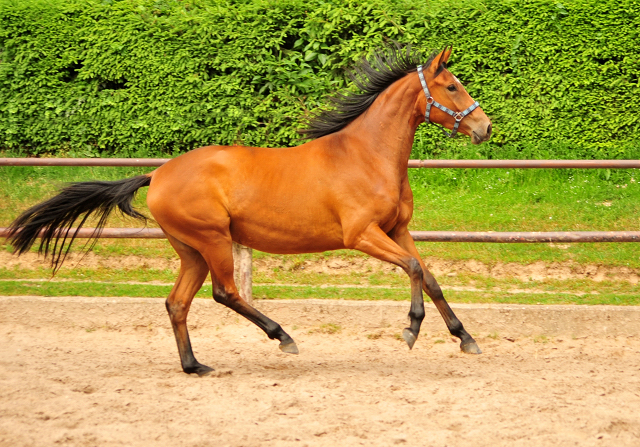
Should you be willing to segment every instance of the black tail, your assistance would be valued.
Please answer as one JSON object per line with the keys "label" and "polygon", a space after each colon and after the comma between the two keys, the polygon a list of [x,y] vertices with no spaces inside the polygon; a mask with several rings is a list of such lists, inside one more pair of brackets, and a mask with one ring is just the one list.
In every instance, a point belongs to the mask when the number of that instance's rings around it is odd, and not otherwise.
{"label": "black tail", "polygon": [[14,247],[14,253],[20,255],[29,250],[36,238],[41,237],[39,253],[44,252],[45,257],[51,252],[53,274],[61,267],[77,234],[77,230],[71,233],[72,226],[77,219],[84,214],[76,229],[80,230],[90,215],[95,214],[99,219],[96,229],[87,243],[92,247],[105,225],[108,217],[116,207],[129,216],[146,221],[146,217],[132,208],[131,203],[138,189],[150,185],[151,177],[142,175],[127,179],[116,181],[96,181],[73,183],[62,190],[59,194],[48,200],[34,206],[23,213],[10,225],[7,241]]}

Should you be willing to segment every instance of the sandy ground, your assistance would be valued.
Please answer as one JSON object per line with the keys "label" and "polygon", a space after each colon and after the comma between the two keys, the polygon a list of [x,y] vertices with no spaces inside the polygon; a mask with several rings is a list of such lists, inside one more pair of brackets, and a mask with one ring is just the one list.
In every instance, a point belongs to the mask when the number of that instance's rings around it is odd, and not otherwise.
{"label": "sandy ground", "polygon": [[298,357],[284,354],[256,328],[210,301],[196,300],[190,318],[192,339],[198,360],[217,369],[214,375],[202,378],[182,374],[173,337],[161,299],[0,297],[0,446],[379,446],[402,445],[435,446],[640,446],[640,308],[545,306],[455,306],[456,311],[485,352],[479,356],[462,355],[446,333],[435,309],[429,308],[423,331],[412,352],[398,338],[408,303],[318,302],[312,301],[260,302],[256,305],[283,324],[296,340],[301,352]]}

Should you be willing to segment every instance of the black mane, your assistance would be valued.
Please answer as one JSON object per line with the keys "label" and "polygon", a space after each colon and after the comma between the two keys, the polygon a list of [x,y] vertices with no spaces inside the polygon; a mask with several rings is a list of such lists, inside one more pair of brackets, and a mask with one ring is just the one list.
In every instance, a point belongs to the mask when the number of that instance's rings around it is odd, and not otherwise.
{"label": "black mane", "polygon": [[374,52],[371,63],[364,57],[349,75],[359,91],[353,92],[338,93],[330,98],[329,109],[323,109],[312,114],[308,120],[305,127],[298,132],[306,138],[315,139],[341,130],[370,107],[377,97],[381,93],[392,84],[417,68],[421,64],[428,66],[436,55],[434,53],[426,62],[422,62],[422,53],[412,51],[410,46],[403,47],[393,46]]}

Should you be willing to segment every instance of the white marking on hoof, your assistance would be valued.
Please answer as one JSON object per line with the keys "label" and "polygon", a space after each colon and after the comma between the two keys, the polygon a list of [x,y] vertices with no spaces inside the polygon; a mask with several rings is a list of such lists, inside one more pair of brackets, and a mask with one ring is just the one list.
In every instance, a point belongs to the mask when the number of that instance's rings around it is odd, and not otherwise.
{"label": "white marking on hoof", "polygon": [[482,352],[478,346],[476,342],[471,342],[460,346],[462,352],[469,354],[481,354]]}
{"label": "white marking on hoof", "polygon": [[292,354],[299,354],[299,351],[297,346],[294,341],[285,345],[281,343],[279,346],[280,350],[285,353]]}
{"label": "white marking on hoof", "polygon": [[409,328],[405,328],[403,331],[403,337],[407,344],[410,350],[411,349],[412,349],[415,343],[417,338]]}

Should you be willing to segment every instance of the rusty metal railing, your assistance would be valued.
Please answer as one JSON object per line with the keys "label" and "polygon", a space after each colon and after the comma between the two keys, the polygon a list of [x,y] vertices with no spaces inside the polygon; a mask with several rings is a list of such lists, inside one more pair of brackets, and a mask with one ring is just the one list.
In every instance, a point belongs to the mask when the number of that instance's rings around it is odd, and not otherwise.
{"label": "rusty metal railing", "polygon": [[[408,160],[408,168],[517,168],[526,169],[537,168],[594,169],[623,169],[640,168],[640,160]],[[170,160],[170,158],[44,158],[0,158],[0,166],[113,166],[130,167],[137,166],[158,167]]]}
{"label": "rusty metal railing", "polygon": [[111,166],[130,167],[139,166],[158,167],[172,159],[168,158],[0,158],[0,166]]}
{"label": "rusty metal railing", "polygon": [[640,168],[640,160],[409,160],[408,167],[413,168],[512,168],[529,169],[534,168],[538,169],[543,168],[584,169],[621,169]]}

